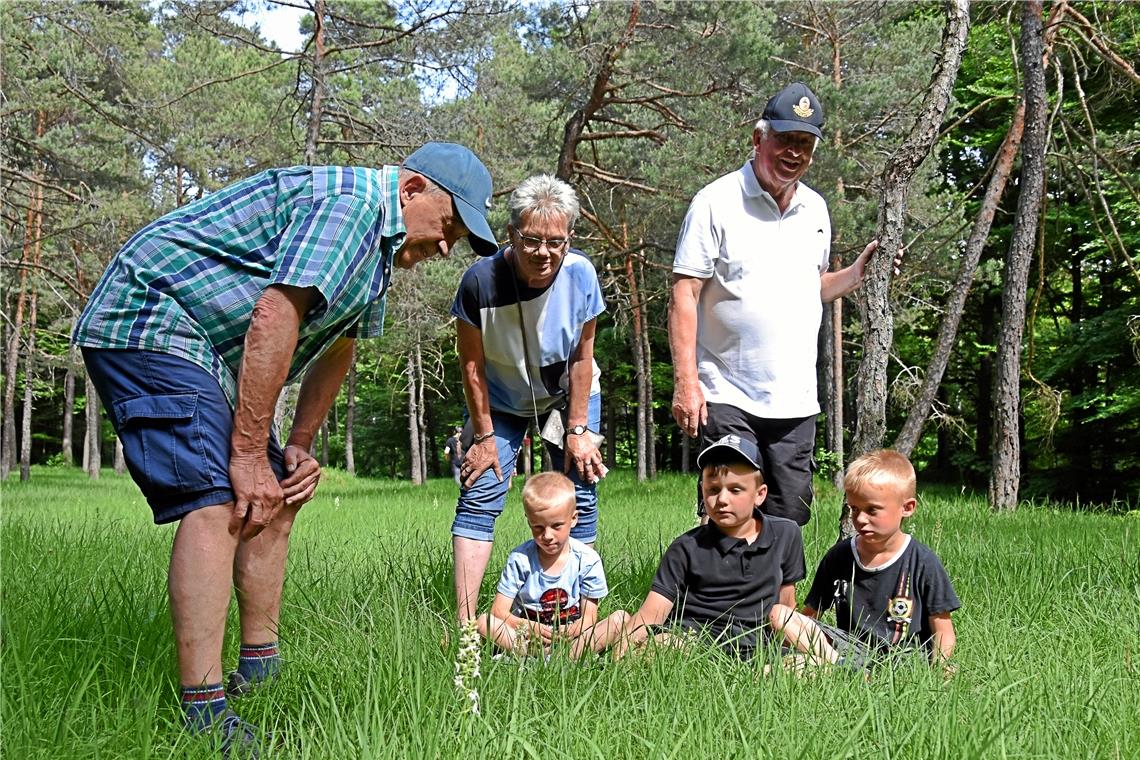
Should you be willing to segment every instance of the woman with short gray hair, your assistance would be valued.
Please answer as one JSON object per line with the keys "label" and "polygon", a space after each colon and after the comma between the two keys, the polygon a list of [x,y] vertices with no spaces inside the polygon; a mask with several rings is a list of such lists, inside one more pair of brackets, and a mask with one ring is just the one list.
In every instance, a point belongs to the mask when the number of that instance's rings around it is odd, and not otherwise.
{"label": "woman with short gray hair", "polygon": [[492,547],[495,520],[502,511],[522,441],[531,420],[541,429],[554,469],[566,471],[575,485],[577,517],[570,537],[591,546],[597,535],[597,483],[606,473],[598,446],[601,411],[599,370],[592,355],[597,321],[605,305],[596,271],[586,255],[570,247],[572,231],[580,210],[574,188],[553,176],[537,175],[524,180],[510,196],[509,243],[493,256],[474,263],[463,275],[451,312],[457,318],[458,348],[469,418],[464,431],[465,455],[460,470],[461,490],[452,527],[456,593],[460,621],[475,616],[479,590]]}

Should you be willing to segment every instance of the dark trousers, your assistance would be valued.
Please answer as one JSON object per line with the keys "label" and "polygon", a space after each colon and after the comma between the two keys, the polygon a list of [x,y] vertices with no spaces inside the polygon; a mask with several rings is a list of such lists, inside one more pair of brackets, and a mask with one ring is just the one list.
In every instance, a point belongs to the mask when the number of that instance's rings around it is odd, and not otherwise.
{"label": "dark trousers", "polygon": [[[724,435],[732,434],[754,441],[760,451],[763,476],[768,488],[768,495],[761,509],[765,514],[788,518],[803,526],[810,520],[810,507],[813,500],[812,479],[816,416],[791,419],[767,419],[756,417],[730,405],[707,403],[708,423],[701,429],[700,444],[702,450]],[[703,501],[698,480],[698,515],[704,515]]]}

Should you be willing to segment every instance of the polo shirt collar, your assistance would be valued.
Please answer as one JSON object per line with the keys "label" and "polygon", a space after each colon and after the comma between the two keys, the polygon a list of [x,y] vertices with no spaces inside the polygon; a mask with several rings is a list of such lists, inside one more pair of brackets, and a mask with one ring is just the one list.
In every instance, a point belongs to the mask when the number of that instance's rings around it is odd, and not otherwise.
{"label": "polo shirt collar", "polygon": [[[752,167],[751,161],[746,161],[740,171],[742,187],[746,197],[765,199],[768,204],[779,213],[775,199],[761,186]],[[802,183],[797,181],[796,188],[785,215],[802,204],[800,193]]]}
{"label": "polo shirt collar", "polygon": [[766,549],[772,547],[774,538],[773,532],[770,528],[770,519],[758,508],[754,508],[752,515],[760,520],[761,527],[760,534],[752,544],[744,544],[742,539],[726,535],[711,521],[704,527],[712,532],[713,542],[722,555],[726,555],[740,544],[743,550]]}

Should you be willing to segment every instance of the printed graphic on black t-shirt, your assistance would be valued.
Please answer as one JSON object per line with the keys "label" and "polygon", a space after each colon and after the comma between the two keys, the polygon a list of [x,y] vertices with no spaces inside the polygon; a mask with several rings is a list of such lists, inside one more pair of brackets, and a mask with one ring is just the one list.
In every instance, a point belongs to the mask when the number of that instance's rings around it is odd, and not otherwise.
{"label": "printed graphic on black t-shirt", "polygon": [[933,633],[929,624],[929,615],[954,611],[961,606],[947,573],[936,555],[922,543],[910,538],[908,544],[896,558],[886,566],[869,570],[860,566],[855,557],[854,539],[833,546],[820,563],[804,604],[822,613],[834,606],[838,628],[856,635],[881,650],[899,647],[929,647]]}

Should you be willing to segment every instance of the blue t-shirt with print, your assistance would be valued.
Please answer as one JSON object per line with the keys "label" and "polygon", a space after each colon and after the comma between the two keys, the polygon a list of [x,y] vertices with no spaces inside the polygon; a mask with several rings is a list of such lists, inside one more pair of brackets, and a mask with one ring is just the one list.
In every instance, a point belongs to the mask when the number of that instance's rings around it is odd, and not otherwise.
{"label": "blue t-shirt with print", "polygon": [[530,540],[515,548],[509,556],[498,585],[497,592],[513,600],[512,614],[549,625],[571,624],[581,616],[581,599],[599,600],[608,594],[608,588],[600,556],[590,546],[570,537],[567,561],[558,575],[547,574],[541,566],[538,549],[534,541]]}

